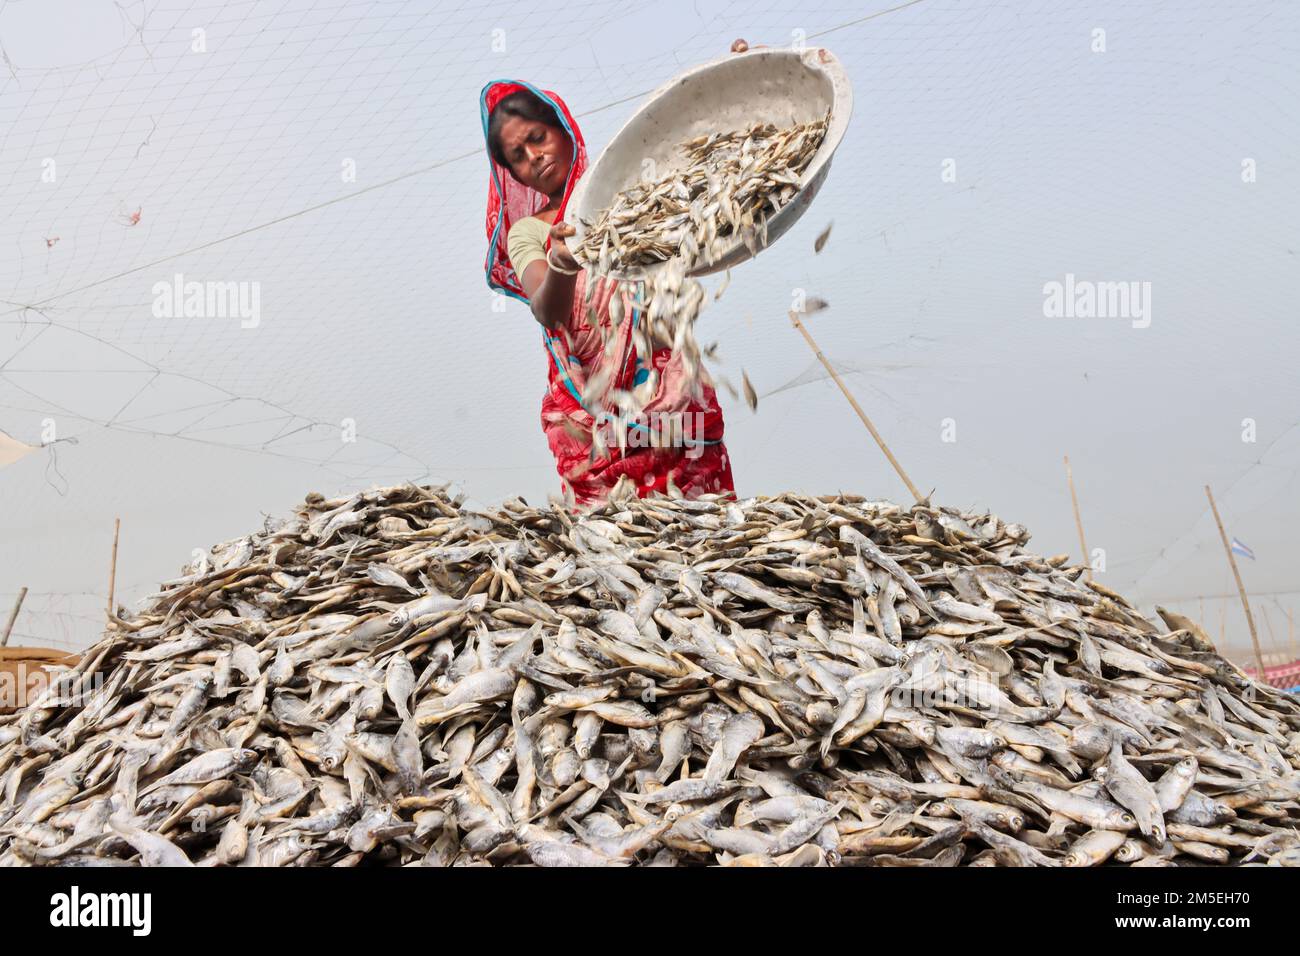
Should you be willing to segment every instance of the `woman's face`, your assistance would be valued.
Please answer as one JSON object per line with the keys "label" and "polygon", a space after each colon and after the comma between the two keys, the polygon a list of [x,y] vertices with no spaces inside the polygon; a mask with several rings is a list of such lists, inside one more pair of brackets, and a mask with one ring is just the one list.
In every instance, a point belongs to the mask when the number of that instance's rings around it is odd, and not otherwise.
{"label": "woman's face", "polygon": [[500,130],[500,144],[513,174],[520,182],[549,196],[562,192],[570,169],[572,150],[571,143],[563,130],[541,122],[511,116],[506,118]]}

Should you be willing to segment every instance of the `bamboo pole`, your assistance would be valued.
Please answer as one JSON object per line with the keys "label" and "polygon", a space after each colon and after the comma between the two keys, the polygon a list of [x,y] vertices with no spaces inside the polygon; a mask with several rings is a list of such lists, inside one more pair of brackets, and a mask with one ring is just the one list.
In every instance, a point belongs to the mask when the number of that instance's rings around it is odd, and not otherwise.
{"label": "bamboo pole", "polygon": [[1210,486],[1206,484],[1205,489],[1218,530],[1233,573],[1246,618],[1255,655],[1257,670],[1256,678],[1262,682],[1264,678],[1264,666],[1258,636],[1246,593],[1230,543],[1217,509]]}
{"label": "bamboo pole", "polygon": [[24,585],[20,590],[13,608],[7,622],[2,636],[0,636],[0,647],[5,647],[8,643],[12,629],[15,623],[22,605],[28,592],[28,588]]}
{"label": "bamboo pole", "polygon": [[926,501],[904,470],[875,427],[813,339],[799,318],[797,312],[791,310],[789,314],[794,327],[800,331],[810,347],[847,399],[918,504]]}
{"label": "bamboo pole", "polygon": [[1076,492],[1072,477],[1072,471],[1067,454],[1064,458],[1073,509],[1074,517],[1082,551],[1082,559],[1085,570],[1085,579],[1092,580],[1090,556],[1085,539]]}
{"label": "bamboo pole", "polygon": [[107,612],[108,622],[111,626],[116,616],[114,604],[116,568],[120,527],[120,518],[115,518],[114,532],[109,577]]}

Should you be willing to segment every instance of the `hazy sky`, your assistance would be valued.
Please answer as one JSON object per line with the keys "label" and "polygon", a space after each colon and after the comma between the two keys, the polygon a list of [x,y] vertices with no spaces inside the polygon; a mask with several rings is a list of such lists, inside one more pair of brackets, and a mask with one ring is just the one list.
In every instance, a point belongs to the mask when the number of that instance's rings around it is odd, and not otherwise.
{"label": "hazy sky", "polygon": [[[560,486],[538,420],[546,366],[537,324],[516,302],[497,311],[482,278],[487,175],[476,96],[489,78],[524,78],[565,96],[595,156],[646,94],[682,69],[725,53],[731,41],[826,44],[846,65],[856,109],[823,190],[803,221],[755,262],[744,265],[702,319],[702,340],[719,340],[723,375],[748,374],[762,396],[757,413],[722,395],[738,493],[850,492],[905,501],[907,492],[785,317],[796,288],[832,303],[808,323],[914,479],[941,504],[992,511],[1031,527],[1038,551],[1080,555],[1061,456],[1071,455],[1089,548],[1105,552],[1100,580],[1147,605],[1168,602],[1220,629],[1235,655],[1249,643],[1229,572],[1202,490],[1211,483],[1228,526],[1257,556],[1241,560],[1266,649],[1287,644],[1286,610],[1300,607],[1300,583],[1288,543],[1300,519],[1300,315],[1300,11],[1294,3],[1113,2],[930,0],[872,3],[574,2],[537,13],[536,4],[397,2],[144,2],[0,1],[0,431],[41,449],[0,470],[0,607],[31,588],[13,643],[83,646],[95,636],[105,598],[113,516],[122,516],[119,597],[138,600],[205,546],[248,532],[316,490],[329,494],[408,479],[450,482],[483,505],[517,493],[539,503]],[[256,287],[259,321],[156,315],[157,289],[175,277]],[[1050,316],[1050,283],[1137,283],[1142,309],[1118,317]],[[832,219],[831,241],[815,258],[811,240]]]}

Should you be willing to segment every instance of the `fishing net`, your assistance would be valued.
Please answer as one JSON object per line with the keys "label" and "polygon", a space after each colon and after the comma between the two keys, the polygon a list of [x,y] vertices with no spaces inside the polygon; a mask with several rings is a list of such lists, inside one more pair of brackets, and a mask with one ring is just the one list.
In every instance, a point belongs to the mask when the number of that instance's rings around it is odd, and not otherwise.
{"label": "fishing net", "polygon": [[[484,287],[482,85],[493,77],[525,77],[563,96],[597,152],[650,91],[683,69],[724,54],[733,41],[826,44],[848,69],[859,106],[814,207],[778,244],[735,271],[725,296],[704,312],[699,339],[719,342],[720,372],[737,382],[745,368],[761,400],[756,414],[721,390],[738,494],[851,489],[902,499],[905,491],[786,318],[798,289],[831,304],[806,323],[826,356],[850,372],[846,379],[915,481],[943,503],[1013,514],[1034,528],[1039,551],[1079,553],[1060,456],[1070,453],[1090,549],[1104,549],[1103,581],[1144,604],[1172,604],[1197,619],[1243,661],[1250,642],[1202,488],[1212,483],[1226,524],[1258,557],[1240,559],[1248,589],[1295,609],[1297,584],[1287,554],[1300,503],[1294,300],[1282,277],[1293,275],[1298,86],[1286,51],[1300,45],[1300,11],[1288,6],[1257,16],[1196,0],[1173,8],[1103,2],[1079,11],[1054,0],[987,6],[947,0],[869,4],[658,4],[578,0],[539,20],[531,5],[391,2],[374,6],[151,1],[89,7],[70,31],[53,3],[0,7],[0,175],[7,212],[0,235],[0,430],[37,451],[1,470],[0,617],[24,583],[31,589],[13,641],[86,646],[104,612],[114,516],[124,519],[116,591],[128,606],[171,576],[191,549],[231,537],[314,490],[329,494],[404,480],[450,482],[480,505],[518,494],[539,502],[556,486],[553,458],[536,423],[546,359],[525,306]],[[1152,282],[1153,322],[1044,317],[1042,287],[1066,277]],[[206,294],[235,282],[234,309],[208,311]],[[204,315],[185,315],[187,282],[203,282]],[[1279,647],[1289,640],[1285,614],[1267,604]],[[832,218],[835,228],[819,256],[812,241]],[[239,315],[257,288],[258,322]]]}

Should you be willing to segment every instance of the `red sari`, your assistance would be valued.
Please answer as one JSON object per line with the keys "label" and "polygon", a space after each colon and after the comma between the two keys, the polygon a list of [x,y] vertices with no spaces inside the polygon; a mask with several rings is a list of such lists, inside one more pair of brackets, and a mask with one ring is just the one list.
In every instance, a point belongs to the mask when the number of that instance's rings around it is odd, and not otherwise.
{"label": "red sari", "polygon": [[[612,279],[596,278],[590,301],[591,315],[585,302],[590,274],[585,270],[576,278],[573,307],[567,321],[554,331],[542,330],[548,365],[548,387],[542,403],[541,421],[563,483],[572,490],[578,505],[601,501],[624,474],[634,482],[639,496],[667,492],[670,482],[688,498],[710,493],[735,494],[728,454],[722,441],[724,425],[715,390],[704,372],[693,396],[686,386],[680,362],[668,347],[655,350],[647,363],[632,344],[632,328],[640,318],[626,286]],[[527,303],[527,297],[508,260],[506,241],[512,223],[543,210],[549,198],[515,180],[509,169],[493,161],[489,150],[490,178],[486,225],[489,246],[484,269],[490,287]],[[504,96],[526,88],[553,107],[573,145],[571,168],[556,219],[562,219],[575,183],[588,166],[585,142],[567,107],[556,94],[514,81],[492,81],[483,88],[480,112],[486,139],[491,111]],[[653,396],[625,433],[624,447],[619,446],[611,408],[584,405],[581,395],[589,379],[609,374],[609,389],[631,390],[651,376],[656,378]],[[592,429],[597,420],[610,423],[602,432],[608,450],[601,455],[593,452]],[[613,326],[609,305],[614,296],[621,296],[624,320]],[[651,447],[648,437],[652,430],[671,437],[666,447]],[[607,351],[604,339],[612,328],[616,337],[615,347]]]}

